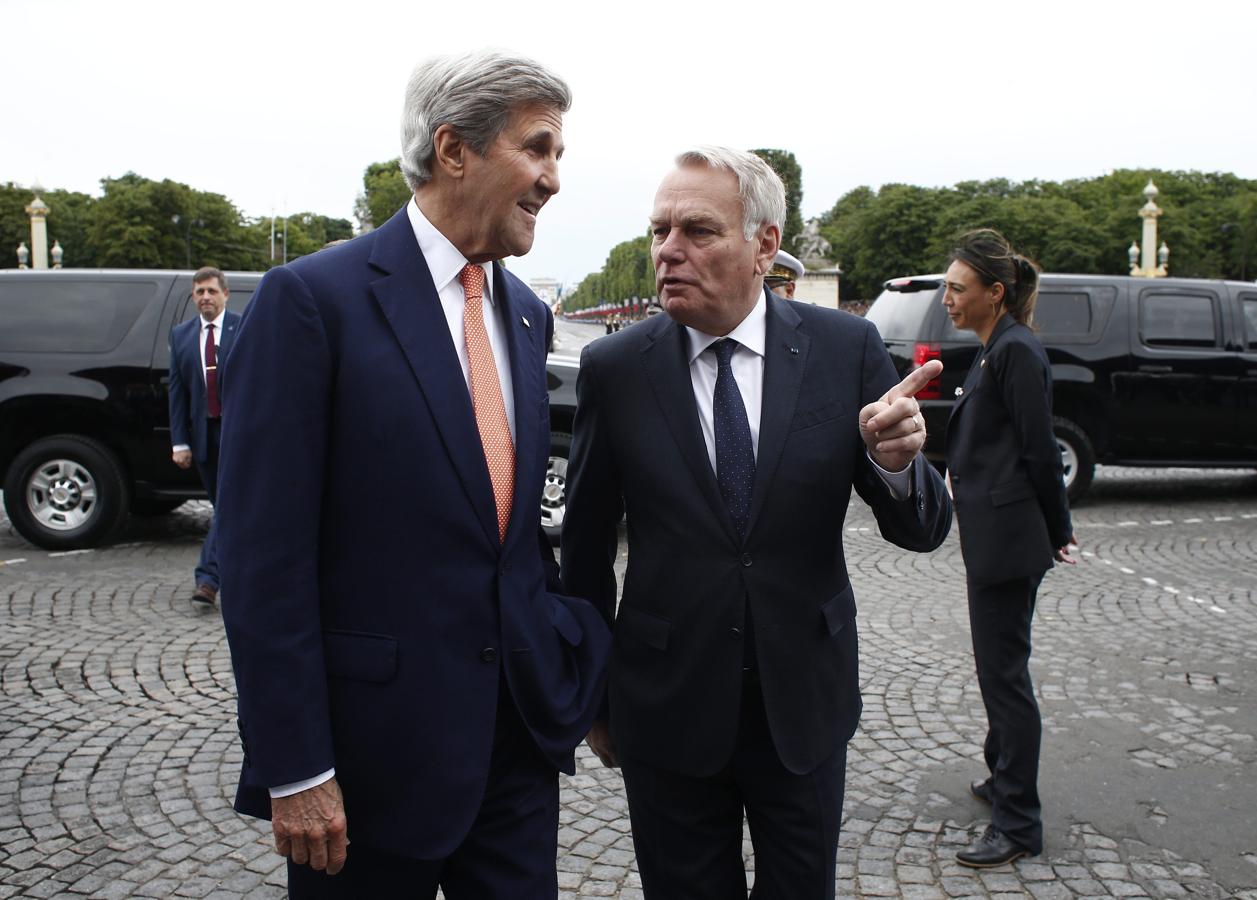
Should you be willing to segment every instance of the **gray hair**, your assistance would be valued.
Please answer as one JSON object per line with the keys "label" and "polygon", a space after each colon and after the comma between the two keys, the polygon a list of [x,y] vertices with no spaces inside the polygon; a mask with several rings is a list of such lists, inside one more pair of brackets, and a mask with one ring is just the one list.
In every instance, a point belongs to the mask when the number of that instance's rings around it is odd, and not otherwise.
{"label": "gray hair", "polygon": [[462,55],[433,58],[419,65],[412,74],[407,86],[401,125],[401,170],[412,192],[430,180],[435,131],[442,125],[449,124],[475,152],[483,156],[509,122],[512,113],[521,106],[536,105],[555,108],[562,114],[571,106],[571,92],[565,82],[555,74],[529,58],[499,50],[482,50]]}
{"label": "gray hair", "polygon": [[675,159],[677,166],[706,165],[714,169],[730,171],[737,178],[739,195],[743,206],[743,232],[745,240],[750,241],[761,225],[775,225],[780,231],[785,218],[786,210],[784,185],[780,178],[764,160],[752,153],[711,145],[703,145],[683,152]]}

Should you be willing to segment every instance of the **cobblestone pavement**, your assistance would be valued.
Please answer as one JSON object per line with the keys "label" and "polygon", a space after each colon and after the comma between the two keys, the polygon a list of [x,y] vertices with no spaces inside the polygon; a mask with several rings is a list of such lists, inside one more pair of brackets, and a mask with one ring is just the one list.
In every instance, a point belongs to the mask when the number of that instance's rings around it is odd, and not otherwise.
{"label": "cobblestone pavement", "polygon": [[[1041,588],[1033,669],[1045,723],[1042,779],[1047,845],[1044,855],[980,874],[955,865],[954,854],[984,822],[982,808],[966,794],[968,781],[979,774],[984,718],[972,669],[963,576],[955,535],[934,555],[908,555],[882,542],[866,509],[855,499],[846,536],[858,601],[865,713],[849,752],[846,804],[836,882],[841,897],[1192,897],[1257,899],[1257,605],[1257,476],[1250,472],[1103,469],[1090,498],[1074,512],[1084,553],[1078,567],[1051,573]],[[133,521],[119,543],[93,552],[55,555],[25,544],[0,516],[0,897],[283,897],[282,861],[270,851],[266,829],[229,809],[239,762],[229,655],[218,614],[189,608],[190,576],[208,520],[206,505],[194,503],[163,519]],[[582,747],[577,775],[563,782],[560,883],[564,898],[640,897],[621,779]]]}

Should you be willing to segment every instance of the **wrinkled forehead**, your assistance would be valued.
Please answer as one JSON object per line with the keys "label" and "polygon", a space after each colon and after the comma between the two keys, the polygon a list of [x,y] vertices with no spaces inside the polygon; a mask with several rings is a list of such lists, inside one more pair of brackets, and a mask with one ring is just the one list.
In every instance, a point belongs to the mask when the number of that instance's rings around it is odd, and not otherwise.
{"label": "wrinkled forehead", "polygon": [[687,164],[675,168],[663,179],[656,193],[651,221],[663,219],[670,221],[700,217],[709,217],[722,220],[729,217],[740,218],[742,211],[742,202],[739,195],[737,179],[731,172],[699,164]]}

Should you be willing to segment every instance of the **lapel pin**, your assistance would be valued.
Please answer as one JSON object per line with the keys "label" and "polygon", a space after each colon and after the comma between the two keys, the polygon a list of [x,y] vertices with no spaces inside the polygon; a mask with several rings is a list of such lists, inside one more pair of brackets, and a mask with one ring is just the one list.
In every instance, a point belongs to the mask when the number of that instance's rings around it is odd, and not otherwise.
{"label": "lapel pin", "polygon": [[523,325],[528,328],[531,328],[531,325],[527,317],[521,316],[521,320]]}
{"label": "lapel pin", "polygon": [[800,351],[797,347],[790,347],[789,350],[792,355],[798,355]]}
{"label": "lapel pin", "polygon": [[980,369],[985,367],[987,363],[987,359],[986,358],[982,358],[979,365]]}
{"label": "lapel pin", "polygon": [[955,390],[954,395],[958,398],[962,396],[964,392],[963,387],[956,387]]}

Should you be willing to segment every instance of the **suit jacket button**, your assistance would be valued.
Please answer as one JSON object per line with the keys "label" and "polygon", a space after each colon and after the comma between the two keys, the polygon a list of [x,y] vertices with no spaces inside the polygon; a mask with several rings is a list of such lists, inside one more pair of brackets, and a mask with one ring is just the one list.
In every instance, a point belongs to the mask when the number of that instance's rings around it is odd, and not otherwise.
{"label": "suit jacket button", "polygon": [[741,629],[736,626],[730,628],[730,637],[736,640],[741,639],[742,635]]}
{"label": "suit jacket button", "polygon": [[495,649],[490,647],[482,650],[480,654],[480,657],[483,662],[490,663],[494,662],[498,656]]}
{"label": "suit jacket button", "polygon": [[743,553],[740,558],[741,564],[745,567],[750,567],[752,564],[752,559],[750,553]]}

